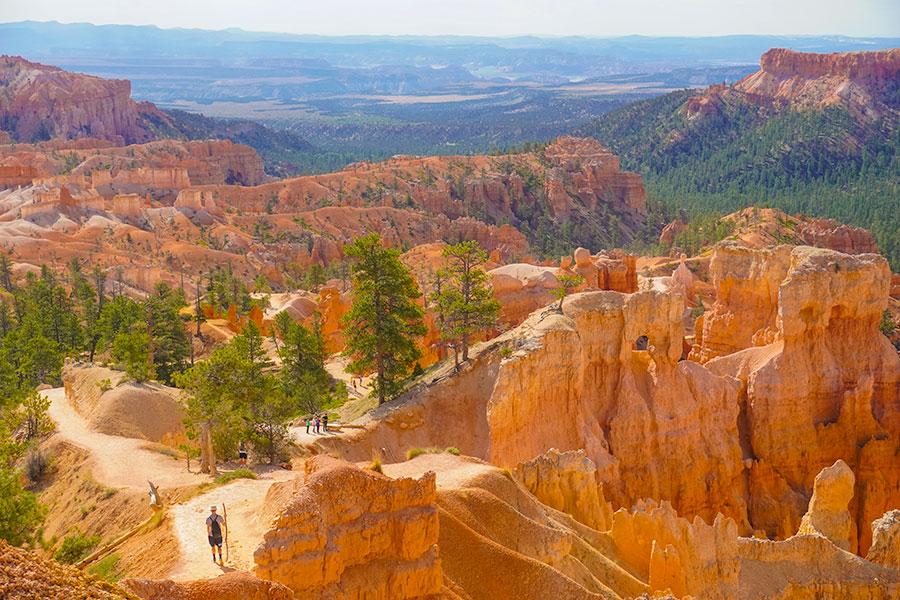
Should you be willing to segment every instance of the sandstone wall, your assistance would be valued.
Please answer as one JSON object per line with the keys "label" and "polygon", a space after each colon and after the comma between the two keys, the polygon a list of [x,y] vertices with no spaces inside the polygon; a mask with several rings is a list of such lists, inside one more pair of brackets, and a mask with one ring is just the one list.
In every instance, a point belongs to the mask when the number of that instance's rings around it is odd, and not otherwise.
{"label": "sandstone wall", "polygon": [[734,242],[723,242],[714,249],[710,263],[709,273],[711,281],[716,290],[716,301],[711,308],[702,315],[702,319],[697,326],[697,343],[691,353],[691,359],[703,362],[747,348],[771,342],[778,336],[775,326],[777,311],[779,287],[788,272],[792,246],[778,246],[756,251]]}
{"label": "sandstone wall", "polygon": [[[900,503],[900,357],[877,327],[886,304],[891,273],[884,258],[875,254],[851,256],[827,250],[796,246],[790,253],[787,272],[778,286],[776,326],[778,342],[717,358],[706,364],[715,372],[737,374],[746,384],[744,453],[751,459],[749,517],[753,527],[784,538],[797,530],[813,488],[813,475],[842,458],[857,476],[851,514],[854,523],[850,549],[864,554],[872,539],[869,523]],[[775,261],[782,270],[783,256],[760,250],[754,254],[756,261]],[[760,272],[771,272],[765,264]],[[735,310],[734,316],[745,314]]]}
{"label": "sandstone wall", "polygon": [[[394,600],[426,598],[440,591],[442,580],[437,544],[438,532],[434,473],[426,474],[418,480],[404,478],[395,480],[327,457],[318,457],[309,464],[305,484],[298,488],[278,514],[254,555],[256,576],[284,584],[293,590],[296,598]],[[267,497],[271,499],[284,494],[279,488],[295,483],[274,484]]]}

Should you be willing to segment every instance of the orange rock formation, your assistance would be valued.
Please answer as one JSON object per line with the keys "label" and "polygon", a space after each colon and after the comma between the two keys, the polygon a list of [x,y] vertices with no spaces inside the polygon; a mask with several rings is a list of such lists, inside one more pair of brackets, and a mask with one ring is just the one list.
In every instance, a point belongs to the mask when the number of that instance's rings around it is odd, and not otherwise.
{"label": "orange rock formation", "polygon": [[166,116],[149,103],[138,103],[130,99],[131,85],[128,80],[112,80],[64,71],[58,68],[30,62],[22,58],[3,55],[0,59],[0,81],[4,82],[9,97],[0,107],[0,118],[11,119],[15,124],[13,134],[18,141],[27,142],[54,137],[70,138],[81,137],[103,138],[122,144],[148,141],[155,138],[149,127],[143,124],[142,113],[165,120]]}
{"label": "orange rock formation", "polygon": [[[800,247],[753,251],[749,255],[738,252],[744,265],[755,265],[759,276],[754,281],[737,279],[732,298],[746,294],[746,288],[762,286],[765,293],[747,296],[759,302],[745,311],[736,302],[731,310],[713,308],[724,324],[730,315],[763,324],[762,313],[774,319],[775,341],[711,360],[707,364],[715,373],[736,375],[746,384],[741,403],[746,416],[744,453],[752,462],[749,473],[750,500],[749,517],[753,527],[782,537],[796,531],[814,484],[810,475],[842,458],[856,474],[855,495],[851,511],[854,527],[850,548],[864,554],[871,542],[869,523],[900,503],[900,492],[893,478],[884,474],[897,472],[900,429],[896,408],[900,402],[900,356],[877,328],[887,301],[890,273],[885,259],[874,254],[851,256],[827,250]],[[715,254],[733,255],[736,249],[726,244]],[[706,322],[700,354],[709,346]]]}
{"label": "orange rock formation", "polygon": [[690,118],[719,113],[722,102],[730,95],[736,94],[753,102],[778,109],[790,105],[817,107],[833,105],[844,106],[860,117],[877,118],[890,111],[883,102],[884,96],[900,69],[900,49],[823,54],[797,52],[777,47],[762,54],[761,70],[748,76],[731,86],[715,85],[686,101],[685,109]]}
{"label": "orange rock formation", "polygon": [[287,494],[290,498],[277,515],[254,554],[257,576],[284,584],[293,590],[296,598],[315,598],[393,600],[425,598],[440,591],[442,580],[437,546],[438,530],[437,512],[434,506],[435,492],[434,473],[426,474],[418,479],[393,479],[325,457],[319,457],[308,463],[306,480],[301,488],[298,481],[273,485],[267,497],[268,504],[275,504]]}

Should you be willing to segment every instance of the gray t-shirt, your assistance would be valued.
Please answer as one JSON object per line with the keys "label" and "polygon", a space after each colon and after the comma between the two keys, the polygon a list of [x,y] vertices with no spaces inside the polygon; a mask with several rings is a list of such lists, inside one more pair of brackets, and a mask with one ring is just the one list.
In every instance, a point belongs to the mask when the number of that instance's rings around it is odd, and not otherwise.
{"label": "gray t-shirt", "polygon": [[216,514],[211,514],[206,520],[206,524],[210,529],[210,535],[217,537],[217,535],[213,526],[213,522],[220,524],[218,536],[221,536],[222,531],[221,526],[225,524],[224,518],[220,515]]}

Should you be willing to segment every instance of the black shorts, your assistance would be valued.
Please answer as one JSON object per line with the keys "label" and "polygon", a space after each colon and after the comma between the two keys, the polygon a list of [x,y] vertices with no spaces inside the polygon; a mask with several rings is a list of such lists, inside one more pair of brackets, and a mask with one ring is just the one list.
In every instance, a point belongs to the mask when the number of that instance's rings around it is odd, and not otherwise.
{"label": "black shorts", "polygon": [[239,452],[239,458],[242,459],[247,459],[247,452],[243,451],[241,452]]}
{"label": "black shorts", "polygon": [[217,546],[221,547],[222,545],[223,538],[220,536],[208,536],[208,540],[211,547]]}

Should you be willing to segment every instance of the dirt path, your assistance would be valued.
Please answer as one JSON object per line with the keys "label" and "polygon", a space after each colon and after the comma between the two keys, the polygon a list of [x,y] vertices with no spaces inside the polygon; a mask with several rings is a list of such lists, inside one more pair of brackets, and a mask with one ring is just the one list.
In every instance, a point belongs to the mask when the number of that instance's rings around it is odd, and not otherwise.
{"label": "dirt path", "polygon": [[[253,567],[252,553],[260,542],[267,523],[261,523],[257,516],[268,489],[274,481],[287,480],[302,474],[278,468],[257,468],[258,480],[239,479],[169,508],[169,517],[179,543],[179,560],[171,576],[179,581],[214,577],[226,570],[249,570]],[[91,453],[93,477],[107,487],[147,490],[147,478],[161,488],[200,484],[210,480],[208,476],[188,471],[184,462],[165,455],[141,448],[147,441],[92,432],[66,398],[62,387],[42,392],[51,402],[48,412],[56,426],[58,435]],[[221,506],[227,504],[230,529],[229,542],[231,559],[224,569],[212,563],[204,523],[211,504]]]}
{"label": "dirt path", "polygon": [[198,474],[188,472],[184,462],[163,454],[143,449],[147,441],[104,434],[89,430],[86,423],[66,399],[63,387],[42,392],[51,402],[48,411],[59,435],[78,446],[90,451],[93,459],[93,476],[100,483],[109,487],[148,490],[147,479],[159,487],[170,487],[195,484],[205,480]]}
{"label": "dirt path", "polygon": [[325,362],[325,369],[334,379],[346,382],[351,398],[362,398],[369,394],[371,390],[371,377],[363,377],[362,382],[357,379],[355,387],[353,384],[353,376],[344,370],[349,362],[348,358],[342,356],[338,354],[328,358]]}
{"label": "dirt path", "polygon": [[[211,578],[231,570],[250,571],[253,567],[253,553],[261,541],[268,524],[260,521],[257,515],[270,486],[276,481],[286,480],[303,474],[278,469],[261,475],[258,480],[240,479],[197,497],[185,503],[170,507],[169,513],[180,547],[180,560],[170,576],[177,581]],[[229,559],[222,567],[212,562],[210,547],[207,540],[205,522],[210,513],[210,505],[216,505],[221,515],[224,502],[226,506],[229,536]]]}

